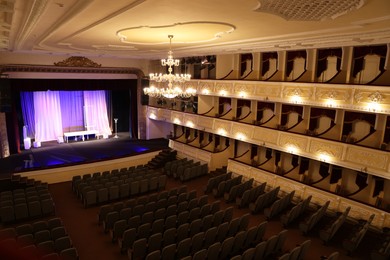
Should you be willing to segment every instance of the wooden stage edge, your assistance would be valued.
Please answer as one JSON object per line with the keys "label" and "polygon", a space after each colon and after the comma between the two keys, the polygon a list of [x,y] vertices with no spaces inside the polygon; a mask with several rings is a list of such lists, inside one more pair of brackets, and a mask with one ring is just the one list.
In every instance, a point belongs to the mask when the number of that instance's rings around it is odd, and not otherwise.
{"label": "wooden stage edge", "polygon": [[118,169],[145,164],[158,154],[161,151],[153,151],[155,152],[145,153],[138,155],[120,158],[118,159],[106,160],[98,162],[80,164],[49,169],[44,169],[40,170],[17,173],[14,174],[22,177],[26,177],[30,178],[51,184],[63,182],[71,181],[73,176],[86,174],[90,173],[91,174],[97,172],[110,171],[114,169]]}

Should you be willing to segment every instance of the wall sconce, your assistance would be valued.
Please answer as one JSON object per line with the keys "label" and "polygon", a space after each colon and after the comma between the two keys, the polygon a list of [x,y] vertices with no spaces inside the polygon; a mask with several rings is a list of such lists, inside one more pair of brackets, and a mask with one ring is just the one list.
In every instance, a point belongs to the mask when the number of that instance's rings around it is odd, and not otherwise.
{"label": "wall sconce", "polygon": [[323,162],[328,162],[330,161],[330,157],[329,155],[325,153],[321,153],[320,155],[319,153],[319,160]]}
{"label": "wall sconce", "polygon": [[158,117],[153,113],[152,112],[149,116],[150,119],[154,119],[154,120]]}
{"label": "wall sconce", "polygon": [[227,94],[225,90],[221,90],[220,92],[219,90],[219,94],[222,96],[226,96],[226,94]]}
{"label": "wall sconce", "polygon": [[368,96],[369,100],[371,101],[368,105],[368,110],[374,112],[380,109],[380,105],[379,105],[382,100],[383,100],[383,96],[377,91]]}
{"label": "wall sconce", "polygon": [[370,102],[367,106],[368,111],[372,111],[375,112],[379,110],[380,110],[380,105],[376,102]]}
{"label": "wall sconce", "polygon": [[194,126],[193,122],[189,121],[187,121],[186,124],[186,126],[193,128]]}
{"label": "wall sconce", "polygon": [[241,97],[242,98],[246,97],[246,92],[242,91],[239,93],[240,98]]}
{"label": "wall sconce", "polygon": [[297,152],[297,148],[295,146],[291,145],[290,145],[288,146],[287,147],[287,151],[291,154],[296,154]]}
{"label": "wall sconce", "polygon": [[236,139],[241,140],[242,141],[246,139],[246,136],[242,133],[237,133],[236,135]]}
{"label": "wall sconce", "polygon": [[331,107],[335,107],[336,105],[335,100],[333,98],[328,98],[330,99],[327,99],[325,104],[327,105],[325,106]]}
{"label": "wall sconce", "polygon": [[178,118],[174,118],[173,123],[177,124],[181,124],[181,122]]}
{"label": "wall sconce", "polygon": [[302,100],[300,96],[296,95],[294,95],[294,97],[293,95],[291,99],[293,103],[298,104],[296,103],[301,103],[301,99]]}
{"label": "wall sconce", "polygon": [[219,130],[217,131],[219,135],[226,136],[226,132],[227,133],[224,129],[220,128],[221,129],[217,129]]}
{"label": "wall sconce", "polygon": [[202,92],[202,94],[208,95],[210,93],[209,89],[203,89]]}

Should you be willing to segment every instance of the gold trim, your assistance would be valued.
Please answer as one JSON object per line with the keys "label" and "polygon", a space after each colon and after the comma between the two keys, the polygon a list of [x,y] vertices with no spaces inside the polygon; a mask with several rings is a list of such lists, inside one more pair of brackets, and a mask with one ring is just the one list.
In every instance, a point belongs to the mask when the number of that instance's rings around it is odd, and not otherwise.
{"label": "gold trim", "polygon": [[101,66],[101,64],[99,64],[85,57],[79,56],[72,56],[62,61],[53,63],[55,66],[68,67],[91,67],[100,68]]}

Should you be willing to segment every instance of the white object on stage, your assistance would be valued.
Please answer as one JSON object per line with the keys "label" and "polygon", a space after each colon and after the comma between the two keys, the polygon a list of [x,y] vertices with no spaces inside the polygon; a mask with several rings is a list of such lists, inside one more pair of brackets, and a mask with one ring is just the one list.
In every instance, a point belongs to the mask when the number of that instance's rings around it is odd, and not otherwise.
{"label": "white object on stage", "polygon": [[61,136],[60,135],[57,139],[57,141],[59,144],[64,142],[64,138]]}
{"label": "white object on stage", "polygon": [[37,141],[35,141],[34,140],[33,145],[35,148],[41,147],[41,142]]}
{"label": "white object on stage", "polygon": [[25,138],[24,139],[24,149],[27,150],[31,148],[31,138],[27,137]]}
{"label": "white object on stage", "polygon": [[80,131],[70,132],[64,133],[65,140],[68,144],[68,138],[70,137],[74,137],[81,136],[83,141],[85,140],[85,136],[87,136],[87,139],[89,139],[89,135],[98,135],[98,131],[96,130],[89,130],[85,131]]}

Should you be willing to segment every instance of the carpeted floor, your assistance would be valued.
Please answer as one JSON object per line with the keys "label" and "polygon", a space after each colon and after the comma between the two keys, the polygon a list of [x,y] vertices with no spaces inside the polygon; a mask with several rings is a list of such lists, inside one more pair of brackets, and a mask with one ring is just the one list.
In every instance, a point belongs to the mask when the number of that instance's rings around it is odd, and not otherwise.
{"label": "carpeted floor", "polygon": [[[97,214],[100,206],[85,209],[81,203],[72,192],[70,182],[54,184],[48,186],[56,204],[56,215],[62,218],[65,225],[73,241],[74,245],[78,250],[81,259],[93,259],[97,260],[104,259],[128,259],[126,255],[120,254],[118,245],[111,242],[110,235],[103,232],[103,228],[97,224]],[[310,249],[305,258],[309,260],[317,259],[330,254],[335,251],[341,252],[339,259],[369,259],[369,253],[375,243],[375,238],[368,235],[364,238],[360,247],[352,256],[347,256],[345,251],[342,247],[341,241],[348,235],[348,230],[347,226],[339,232],[333,241],[328,245],[323,245],[318,235],[318,231],[311,232],[309,236],[303,236],[298,229],[298,224],[288,227],[288,236],[285,244],[284,251],[290,250],[307,239],[311,239],[311,244]],[[186,183],[188,190],[197,190],[197,196],[203,195],[203,189],[206,184],[209,177],[205,176]],[[277,218],[268,222],[266,231],[265,238],[269,237],[280,232],[283,228],[280,221]],[[234,213],[233,218],[249,212],[249,209],[239,209],[233,204],[228,204],[221,200],[221,209],[234,205]],[[262,214],[250,215],[249,226],[253,226],[265,221],[265,216]],[[166,190],[183,185],[180,181],[169,178],[167,184]],[[209,194],[209,202],[215,201],[214,197]]]}

